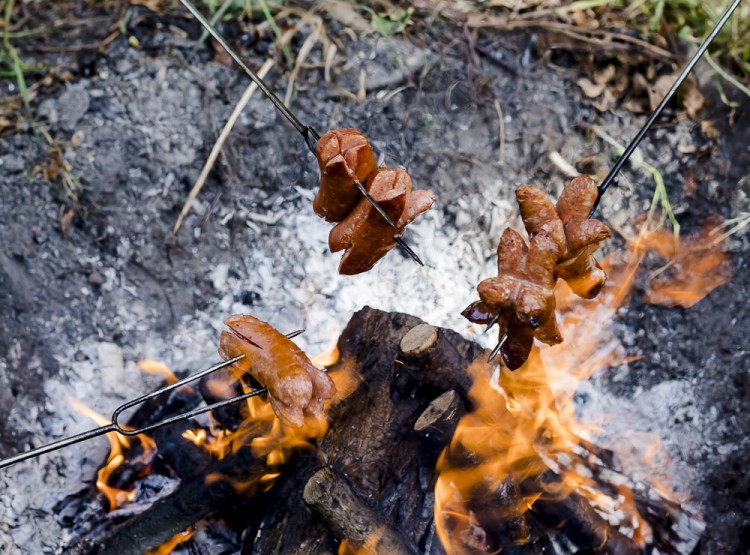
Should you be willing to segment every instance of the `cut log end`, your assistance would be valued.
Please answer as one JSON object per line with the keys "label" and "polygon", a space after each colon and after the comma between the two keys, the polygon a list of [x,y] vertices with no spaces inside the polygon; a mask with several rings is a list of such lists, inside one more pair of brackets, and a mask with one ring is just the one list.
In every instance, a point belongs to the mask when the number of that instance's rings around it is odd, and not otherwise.
{"label": "cut log end", "polygon": [[450,440],[459,420],[465,411],[461,398],[456,391],[451,390],[442,394],[433,400],[418,418],[414,425],[414,431],[421,437],[427,440],[441,445]]}
{"label": "cut log end", "polygon": [[416,326],[404,335],[400,343],[400,348],[404,355],[414,357],[424,354],[436,344],[438,339],[438,333],[437,328],[424,323]]}

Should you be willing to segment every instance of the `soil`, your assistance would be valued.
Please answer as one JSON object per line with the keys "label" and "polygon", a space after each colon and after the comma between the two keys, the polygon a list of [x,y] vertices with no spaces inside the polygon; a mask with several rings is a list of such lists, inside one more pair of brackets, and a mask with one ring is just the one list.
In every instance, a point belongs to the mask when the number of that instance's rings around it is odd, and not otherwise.
{"label": "soil", "polygon": [[[482,55],[474,60],[461,38],[451,42],[416,36],[378,40],[371,35],[355,41],[338,29],[347,48],[328,85],[320,67],[301,72],[291,108],[319,130],[346,125],[363,130],[388,163],[408,168],[416,184],[437,194],[437,206],[412,226],[405,236],[427,264],[422,270],[395,250],[369,274],[349,279],[335,275],[339,257],[326,252],[327,225],[311,212],[318,170],[303,141],[263,97],[254,96],[236,126],[196,205],[175,237],[170,230],[224,122],[249,82],[235,67],[216,63],[210,43],[194,50],[198,27],[180,18],[180,34],[164,18],[144,12],[128,31],[139,36],[140,50],[119,36],[101,56],[48,55],[45,59],[71,71],[73,79],[43,88],[33,103],[36,116],[53,139],[65,144],[65,157],[83,186],[76,201],[33,169],[49,161],[47,141],[30,130],[5,135],[0,150],[0,457],[86,429],[90,425],[69,407],[66,397],[74,397],[106,415],[122,401],[156,387],[158,380],[137,372],[136,360],[156,357],[178,371],[195,371],[214,359],[220,321],[232,312],[250,312],[284,330],[308,328],[299,344],[314,354],[332,342],[353,311],[365,305],[415,314],[424,320],[472,335],[458,313],[474,297],[474,285],[493,271],[496,241],[508,221],[517,222],[512,194],[518,184],[538,181],[557,194],[566,180],[548,156],[553,150],[572,163],[596,154],[599,169],[612,162],[603,145],[580,124],[596,124],[625,144],[644,119],[622,110],[598,114],[574,84],[582,69],[558,66],[529,51],[530,37],[488,34],[480,40],[499,45],[495,62]],[[729,240],[735,277],[689,310],[648,306],[637,293],[616,326],[628,353],[644,357],[597,379],[593,387],[613,406],[637,407],[639,431],[658,433],[669,456],[673,481],[696,501],[708,524],[698,552],[705,555],[739,553],[750,543],[750,480],[743,466],[750,453],[750,387],[748,361],[750,236],[740,234]],[[670,113],[643,148],[644,157],[662,170],[677,216],[689,232],[709,212],[729,219],[750,210],[748,101],[731,116],[705,83],[709,104],[702,114],[720,130],[716,140],[702,138],[697,124]],[[55,500],[93,480],[108,447],[102,439],[0,471],[0,550],[9,553],[55,553],[69,535],[51,513]],[[649,200],[653,184],[645,173],[628,169],[602,205],[602,217],[616,229],[628,230]],[[237,37],[251,63],[257,67],[274,51],[269,38]],[[364,71],[366,98],[356,103],[341,97],[336,88],[357,92]],[[503,162],[498,162],[498,100],[505,127]],[[268,78],[274,90],[285,91],[287,77],[276,67]],[[682,182],[693,174],[699,185],[696,195],[686,197]],[[310,57],[320,63],[323,53],[316,47]],[[461,36],[459,30],[447,28],[442,36]],[[14,92],[11,81],[0,81],[4,91]]]}

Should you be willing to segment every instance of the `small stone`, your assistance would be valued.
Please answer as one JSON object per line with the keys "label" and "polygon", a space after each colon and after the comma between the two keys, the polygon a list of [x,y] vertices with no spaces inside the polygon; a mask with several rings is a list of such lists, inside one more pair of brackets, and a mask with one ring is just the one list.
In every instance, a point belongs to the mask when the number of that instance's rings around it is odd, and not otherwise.
{"label": "small stone", "polygon": [[18,173],[24,170],[25,166],[24,160],[20,156],[7,155],[0,158],[0,169],[4,172],[9,174]]}
{"label": "small stone", "polygon": [[88,91],[81,86],[74,86],[68,88],[58,99],[58,109],[60,116],[60,124],[62,128],[69,131],[74,131],[80,120],[88,110],[90,102]]}
{"label": "small stone", "polygon": [[104,277],[98,272],[95,271],[88,275],[88,282],[93,285],[97,286],[101,286],[104,282]]}

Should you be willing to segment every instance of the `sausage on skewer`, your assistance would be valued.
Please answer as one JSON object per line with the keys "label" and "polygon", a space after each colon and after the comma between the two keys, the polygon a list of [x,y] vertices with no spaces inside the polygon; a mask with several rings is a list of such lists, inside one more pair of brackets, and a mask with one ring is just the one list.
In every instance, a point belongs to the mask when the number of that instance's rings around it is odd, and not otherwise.
{"label": "sausage on skewer", "polygon": [[219,355],[226,360],[242,354],[246,356],[230,366],[238,376],[248,373],[268,390],[269,401],[277,415],[284,423],[299,427],[304,424],[304,415],[319,418],[324,416],[323,401],[332,398],[335,393],[335,387],[329,376],[314,366],[304,352],[289,339],[268,324],[248,315],[237,314],[226,319],[225,323],[231,330],[221,332]]}
{"label": "sausage on skewer", "polygon": [[[358,274],[369,270],[388,252],[395,247],[394,232],[383,218],[366,199],[362,198],[351,213],[331,230],[329,237],[329,247],[332,252],[346,250],[339,266],[339,273],[345,275]],[[435,199],[431,192],[421,190],[414,191],[411,179],[404,169],[393,170],[382,166],[372,174],[368,183],[368,191],[397,225],[402,229],[420,214],[430,208]]]}

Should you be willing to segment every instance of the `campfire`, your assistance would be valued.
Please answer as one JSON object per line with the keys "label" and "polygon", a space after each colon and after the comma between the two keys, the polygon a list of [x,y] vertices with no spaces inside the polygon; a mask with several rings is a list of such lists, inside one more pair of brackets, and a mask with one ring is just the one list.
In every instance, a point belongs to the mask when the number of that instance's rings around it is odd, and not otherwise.
{"label": "campfire", "polygon": [[[577,419],[574,400],[578,386],[596,373],[608,372],[630,359],[613,332],[617,312],[632,294],[637,267],[661,233],[645,226],[621,261],[610,255],[603,264],[611,279],[597,302],[581,300],[561,281],[556,292],[562,332],[573,340],[554,347],[534,347],[526,363],[516,371],[487,360],[487,350],[453,331],[434,327],[411,316],[365,308],[354,315],[332,349],[311,359],[332,380],[337,393],[325,402],[325,417],[307,416],[299,426],[279,418],[267,396],[255,396],[202,417],[155,430],[153,440],[141,435],[134,441],[110,433],[111,450],[92,489],[64,500],[56,510],[73,515],[67,523],[78,535],[69,547],[71,553],[168,553],[193,541],[216,543],[230,530],[242,538],[242,553],[288,552],[278,546],[304,546],[293,552],[382,553],[650,553],[690,553],[704,529],[699,513],[666,484],[628,475],[620,464],[635,453],[613,451],[596,446],[597,427]],[[132,427],[141,427],[204,403],[232,397],[252,386],[227,369],[203,377],[197,387],[183,386],[140,407],[129,420]],[[658,446],[644,441],[635,455],[646,468]],[[141,367],[160,374],[168,384],[178,379],[164,366],[148,360]],[[689,277],[684,268],[671,278],[678,285]],[[86,416],[106,422],[76,401],[72,401]]]}
{"label": "campfire", "polygon": [[[599,187],[588,175],[574,178],[555,205],[541,188],[523,185],[516,192],[526,233],[510,219],[500,239],[497,276],[487,277],[476,287],[480,298],[462,313],[475,325],[454,329],[440,328],[411,315],[363,307],[355,313],[327,351],[311,357],[292,340],[304,330],[282,332],[247,311],[228,316],[216,343],[222,362],[196,374],[149,359],[138,363],[143,372],[163,380],[163,387],[118,407],[110,420],[87,406],[88,399],[69,398],[70,406],[100,428],[31,451],[34,456],[106,433],[110,448],[87,487],[58,501],[53,510],[67,533],[64,550],[76,554],[159,554],[201,552],[278,553],[512,554],[684,554],[693,552],[705,531],[700,510],[657,474],[658,436],[624,446],[600,443],[607,421],[620,415],[582,413],[578,397],[587,383],[634,360],[614,330],[620,312],[641,288],[645,302],[689,308],[730,278],[719,221],[707,220],[703,228],[685,238],[660,226],[652,209],[633,238],[618,230],[628,245],[597,262],[592,253],[615,233],[592,215],[620,167],[620,163]],[[404,168],[376,167],[376,156],[363,132],[341,127],[322,134],[301,123],[252,71],[242,66],[304,139],[321,169],[318,195],[308,198],[315,213],[332,225],[327,245],[331,253],[341,252],[338,275],[365,274],[400,249],[404,262],[425,264],[404,238],[405,227],[430,210],[437,196],[416,186]],[[491,352],[477,336],[477,323],[499,328],[497,345]],[[235,60],[242,62],[192,6],[185,4]],[[647,259],[665,263],[644,280],[637,268]],[[3,461],[2,468],[23,460],[28,453]]]}

